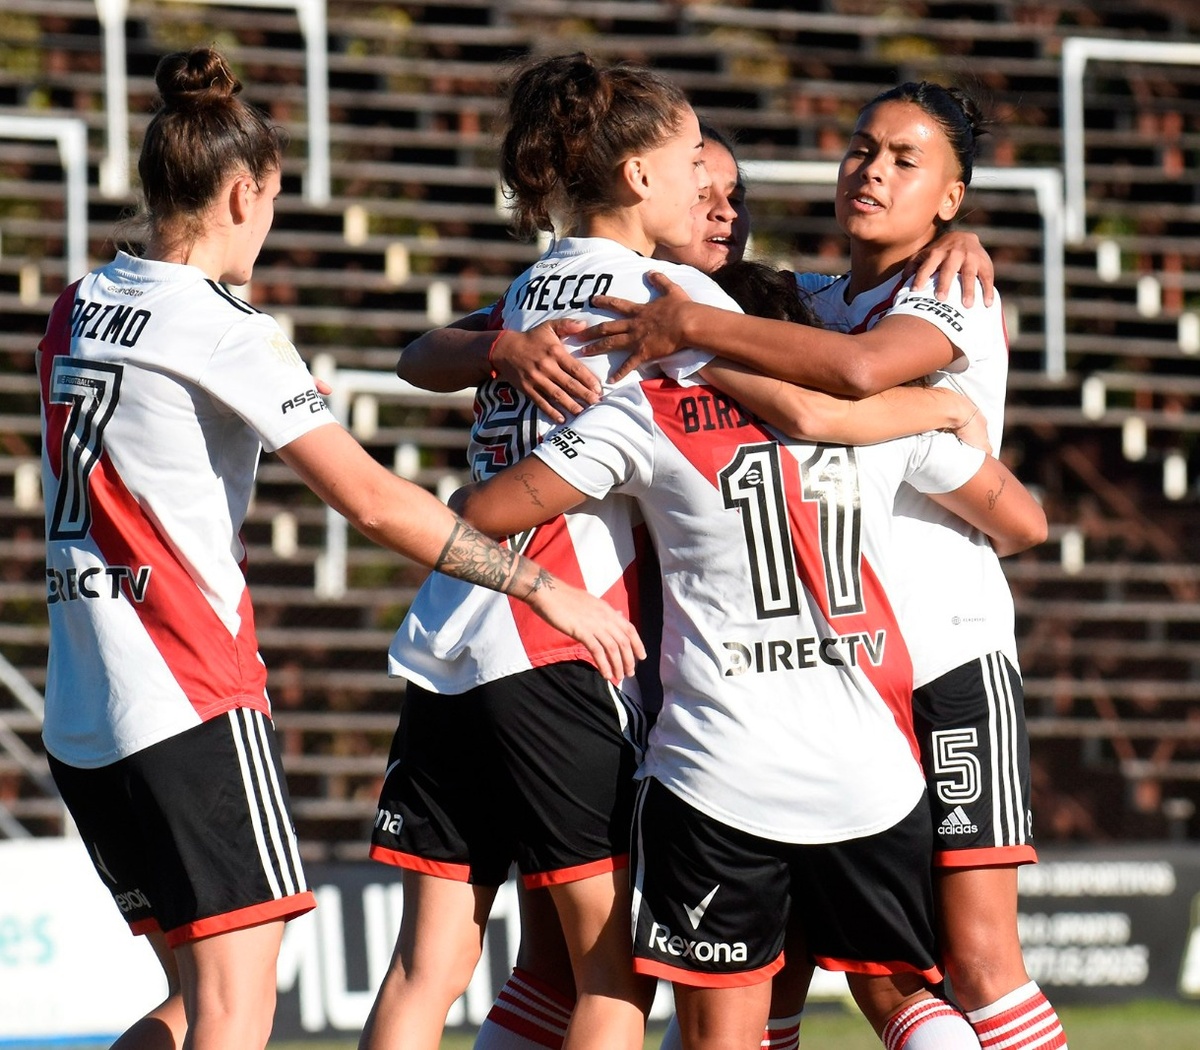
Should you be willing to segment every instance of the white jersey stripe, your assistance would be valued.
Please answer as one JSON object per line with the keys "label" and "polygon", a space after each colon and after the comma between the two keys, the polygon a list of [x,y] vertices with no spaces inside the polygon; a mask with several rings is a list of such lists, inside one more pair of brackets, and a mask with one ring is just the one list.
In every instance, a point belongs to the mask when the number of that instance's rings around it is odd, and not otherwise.
{"label": "white jersey stripe", "polygon": [[252,827],[261,863],[273,896],[277,899],[283,896],[268,850],[259,809],[250,759],[247,753],[247,743],[242,732],[237,709],[227,715],[231,727],[233,741],[236,749]]}
{"label": "white jersey stripe", "polygon": [[285,896],[296,892],[295,882],[284,860],[284,854],[279,817],[272,803],[267,767],[271,765],[269,756],[264,755],[263,748],[253,721],[254,713],[246,709],[241,709],[247,738],[247,749],[252,760],[259,811],[265,815],[266,830],[269,836],[269,861],[281,881]]}
{"label": "white jersey stripe", "polygon": [[1014,766],[1014,758],[1017,741],[1015,703],[1007,668],[999,652],[981,658],[980,664],[989,710],[989,729],[992,769],[992,810],[994,845],[1025,842],[1025,828],[1022,816],[1021,792]]}
{"label": "white jersey stripe", "polygon": [[631,879],[631,926],[635,939],[643,900],[643,889],[645,878],[645,853],[642,835],[642,812],[650,782],[648,779],[642,781],[637,787],[632,825],[634,836],[633,851],[635,863]]}
{"label": "white jersey stripe", "polygon": [[307,888],[304,878],[297,840],[285,799],[276,764],[272,761],[268,738],[269,729],[266,717],[257,712],[253,712],[253,720],[256,727],[264,765],[269,779],[270,806],[280,827],[286,850],[280,855],[280,864],[287,874],[289,882],[295,886],[295,893]]}

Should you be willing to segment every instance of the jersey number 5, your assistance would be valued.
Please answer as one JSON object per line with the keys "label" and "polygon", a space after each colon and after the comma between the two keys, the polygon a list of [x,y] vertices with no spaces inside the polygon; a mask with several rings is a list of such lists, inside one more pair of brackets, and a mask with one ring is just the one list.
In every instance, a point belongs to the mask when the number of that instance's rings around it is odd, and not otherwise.
{"label": "jersey number 5", "polygon": [[[797,559],[791,535],[779,444],[769,442],[742,446],[718,475],[726,508],[740,510],[758,619],[798,615],[800,611]],[[799,466],[801,499],[817,504],[819,537],[827,605],[831,615],[859,614],[864,608],[860,566],[861,506],[856,458],[852,448],[825,445]]]}
{"label": "jersey number 5", "polygon": [[78,539],[86,536],[91,523],[91,509],[88,493],[89,478],[102,453],[104,431],[118,402],[122,370],[121,366],[101,363],[85,363],[60,355],[53,360],[49,388],[50,403],[71,405],[63,430],[57,495],[48,528],[49,539]]}

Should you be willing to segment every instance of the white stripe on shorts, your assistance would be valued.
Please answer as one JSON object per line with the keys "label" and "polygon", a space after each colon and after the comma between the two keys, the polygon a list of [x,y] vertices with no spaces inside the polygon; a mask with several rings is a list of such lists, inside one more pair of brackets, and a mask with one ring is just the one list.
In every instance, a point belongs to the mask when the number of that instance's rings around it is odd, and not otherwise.
{"label": "white stripe on shorts", "polygon": [[1026,839],[1021,787],[1016,757],[1018,752],[1016,704],[1007,662],[1002,653],[994,652],[981,658],[981,672],[988,703],[992,775],[991,780],[993,845],[998,846],[1025,844]]}
{"label": "white stripe on shorts", "polygon": [[228,712],[234,745],[237,753],[247,805],[263,871],[275,899],[294,894],[305,888],[294,876],[300,867],[292,859],[299,856],[290,818],[283,804],[265,740],[265,717],[262,713],[244,708]]}

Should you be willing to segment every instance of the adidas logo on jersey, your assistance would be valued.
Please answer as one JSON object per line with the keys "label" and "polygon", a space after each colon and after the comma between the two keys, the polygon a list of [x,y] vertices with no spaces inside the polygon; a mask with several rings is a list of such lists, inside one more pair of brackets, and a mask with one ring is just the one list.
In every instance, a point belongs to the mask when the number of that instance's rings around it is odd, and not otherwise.
{"label": "adidas logo on jersey", "polygon": [[973,834],[979,831],[979,826],[971,821],[961,806],[957,806],[954,810],[950,812],[942,822],[939,828],[939,835],[946,836]]}

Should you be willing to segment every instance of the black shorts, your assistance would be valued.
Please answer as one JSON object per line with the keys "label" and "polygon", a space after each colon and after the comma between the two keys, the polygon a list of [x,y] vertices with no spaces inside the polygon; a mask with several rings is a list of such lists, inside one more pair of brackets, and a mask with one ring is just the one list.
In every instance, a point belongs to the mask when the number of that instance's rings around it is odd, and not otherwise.
{"label": "black shorts", "polygon": [[300,915],[316,906],[302,869],[273,727],[266,715],[244,708],[229,712],[102,768],[77,768],[49,757],[51,772],[99,874],[134,933],[162,930],[170,947],[215,934]]}
{"label": "black shorts", "polygon": [[579,661],[537,668],[476,687],[463,694],[439,695],[409,683],[381,792],[370,852],[373,859],[445,878],[489,886],[502,885],[514,860],[530,888],[578,880],[627,865],[636,767],[644,744],[642,713],[592,666]]}
{"label": "black shorts", "polygon": [[934,927],[928,813],[924,798],[901,822],[876,835],[836,843],[808,845],[775,842],[726,826],[693,808],[657,781],[649,778],[640,789],[634,827],[634,969],[641,973],[700,988],[744,986],[767,980],[782,967],[784,937],[790,911],[799,921],[809,953],[822,968],[872,974],[917,972],[933,983],[940,980]]}
{"label": "black shorts", "polygon": [[927,780],[935,842],[935,865],[941,867],[976,867],[1035,863],[1030,796],[1029,748],[1021,676],[1002,653],[995,652],[965,664],[914,691],[914,723]]}

